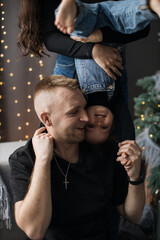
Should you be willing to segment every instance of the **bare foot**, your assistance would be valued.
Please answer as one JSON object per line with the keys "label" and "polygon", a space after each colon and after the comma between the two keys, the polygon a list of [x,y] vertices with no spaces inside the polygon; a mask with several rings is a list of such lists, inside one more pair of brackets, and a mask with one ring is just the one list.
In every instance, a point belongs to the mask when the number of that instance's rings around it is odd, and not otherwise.
{"label": "bare foot", "polygon": [[160,18],[160,0],[149,0],[149,6],[153,12],[154,11]]}
{"label": "bare foot", "polygon": [[74,30],[74,20],[77,13],[77,6],[75,2],[75,0],[62,0],[61,4],[60,4],[58,12],[55,19],[55,24],[59,30],[63,32],[64,34],[68,33],[69,34],[73,32]]}

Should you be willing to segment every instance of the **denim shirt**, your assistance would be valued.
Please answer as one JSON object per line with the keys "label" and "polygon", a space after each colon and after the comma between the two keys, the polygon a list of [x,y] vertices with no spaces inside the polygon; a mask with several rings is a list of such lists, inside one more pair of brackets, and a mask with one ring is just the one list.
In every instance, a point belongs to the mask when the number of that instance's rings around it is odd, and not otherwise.
{"label": "denim shirt", "polygon": [[[110,77],[93,59],[75,59],[75,65],[79,82],[80,86],[81,89],[84,94],[88,94],[99,91],[106,91],[108,96],[108,100],[110,100],[114,93],[115,87],[115,80]],[[125,66],[125,49],[124,45],[110,44],[106,44],[113,47],[120,47],[119,50],[123,60],[123,66]],[[124,80],[125,73],[125,68],[123,69],[121,78]],[[125,79],[126,83],[128,79]]]}

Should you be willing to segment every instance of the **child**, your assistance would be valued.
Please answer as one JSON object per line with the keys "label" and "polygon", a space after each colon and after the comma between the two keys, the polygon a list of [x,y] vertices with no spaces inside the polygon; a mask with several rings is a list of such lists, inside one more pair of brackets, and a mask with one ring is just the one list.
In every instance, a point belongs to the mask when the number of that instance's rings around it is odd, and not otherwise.
{"label": "child", "polygon": [[[135,31],[134,29],[135,27],[137,31],[142,24],[146,24],[146,21],[155,19],[154,14],[149,11],[149,7],[153,11],[160,17],[160,0],[149,0],[147,5],[147,0],[137,1],[138,0],[126,1],[128,0],[115,2],[113,1],[109,1],[93,4],[88,4],[82,3],[78,0],[63,0],[59,7],[57,15],[55,20],[55,24],[61,32],[71,34],[74,30],[79,29],[78,34],[84,33],[82,35],[88,37],[91,32],[93,32],[93,29],[98,28],[109,25],[115,30],[125,33],[129,33]],[[90,32],[87,31],[89,27]],[[73,25],[75,20],[75,26]],[[127,21],[130,19],[130,22]]]}

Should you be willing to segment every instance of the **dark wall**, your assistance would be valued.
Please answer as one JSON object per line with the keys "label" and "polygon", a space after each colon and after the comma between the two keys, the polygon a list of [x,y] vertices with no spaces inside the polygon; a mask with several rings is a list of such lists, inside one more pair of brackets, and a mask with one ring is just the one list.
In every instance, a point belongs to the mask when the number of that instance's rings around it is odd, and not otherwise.
{"label": "dark wall", "polygon": [[141,88],[136,86],[136,83],[137,79],[147,76],[155,75],[156,71],[160,70],[160,43],[158,40],[158,32],[160,32],[160,21],[153,21],[151,25],[151,30],[149,36],[143,39],[127,45],[127,52],[126,50],[127,58],[128,82],[129,88],[129,106],[133,117],[133,109],[134,103],[133,98],[137,96],[142,92]]}

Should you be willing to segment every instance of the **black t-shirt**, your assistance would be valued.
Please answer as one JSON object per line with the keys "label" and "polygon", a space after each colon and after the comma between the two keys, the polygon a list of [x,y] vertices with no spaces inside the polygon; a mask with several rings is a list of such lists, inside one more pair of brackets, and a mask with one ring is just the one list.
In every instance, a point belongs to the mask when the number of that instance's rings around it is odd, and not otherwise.
{"label": "black t-shirt", "polygon": [[[55,14],[54,16],[54,11],[58,6],[60,4],[60,0],[42,0],[42,11],[43,31],[43,35],[44,43],[47,49],[51,52],[55,52],[69,57],[83,59],[88,59],[92,58],[92,49],[95,44],[96,43],[85,43],[85,44],[74,40],[69,37],[69,35],[65,34],[64,34],[58,30],[54,24]],[[114,31],[110,28],[109,27],[105,27],[101,29],[103,36],[103,41],[106,43],[120,43],[124,44],[132,42],[145,37],[147,36],[150,30],[150,26],[149,24],[146,28],[135,33],[131,34],[123,34],[119,32]],[[89,3],[103,2],[101,1],[103,0],[82,0],[82,2]]]}
{"label": "black t-shirt", "polygon": [[[121,165],[115,161],[116,157],[116,150],[115,145],[109,142],[104,144],[99,148],[85,143],[81,143],[80,146],[79,162],[70,165],[68,176],[69,185],[66,191],[64,187],[64,177],[60,171],[53,157],[51,164],[51,177],[52,199],[52,203],[53,209],[51,222],[46,232],[45,237],[46,240],[83,240],[108,240],[106,231],[107,221],[107,209],[109,204],[119,205],[124,203],[127,194],[128,184],[125,170]],[[10,156],[9,160],[11,172],[11,186],[13,193],[15,202],[23,200],[28,190],[28,187],[34,164],[34,154],[31,140],[29,140],[25,146],[17,150]],[[65,172],[69,163],[58,157],[57,158],[58,162],[62,170]]]}

